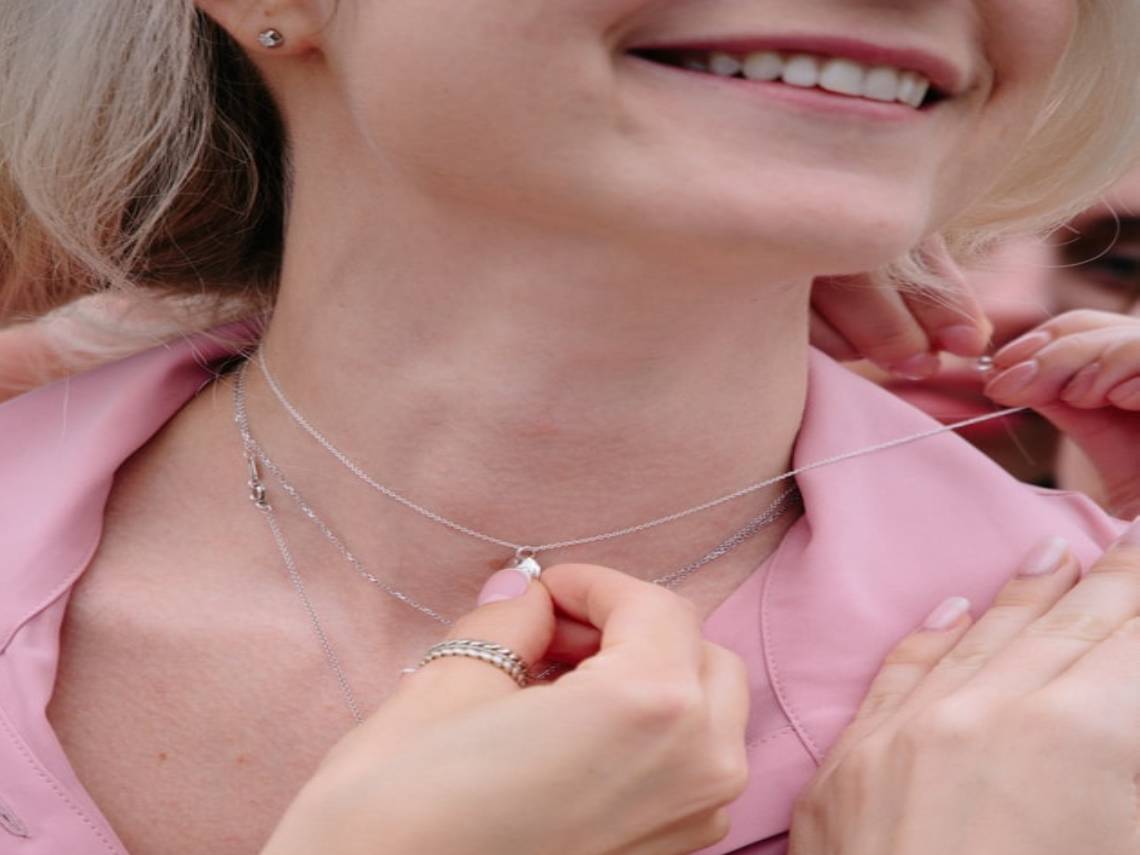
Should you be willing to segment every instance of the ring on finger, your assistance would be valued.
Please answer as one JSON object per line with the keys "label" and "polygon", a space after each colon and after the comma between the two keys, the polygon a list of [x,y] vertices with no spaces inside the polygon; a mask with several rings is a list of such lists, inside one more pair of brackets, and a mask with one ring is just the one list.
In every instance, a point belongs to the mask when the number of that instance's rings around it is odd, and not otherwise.
{"label": "ring on finger", "polygon": [[460,656],[485,662],[501,670],[513,679],[521,689],[529,684],[528,667],[525,661],[511,649],[503,645],[472,639],[450,639],[431,646],[415,669],[405,669],[404,673],[409,673],[425,666],[436,660],[448,657]]}

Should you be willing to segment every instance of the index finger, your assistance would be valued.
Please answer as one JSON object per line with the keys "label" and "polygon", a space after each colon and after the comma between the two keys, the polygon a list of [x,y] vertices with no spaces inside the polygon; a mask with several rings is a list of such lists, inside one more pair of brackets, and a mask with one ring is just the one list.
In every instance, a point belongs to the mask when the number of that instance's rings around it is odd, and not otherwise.
{"label": "index finger", "polygon": [[1140,614],[1140,521],[1138,521],[1106,552],[1085,577],[1042,616],[1028,625],[1018,637],[976,675],[974,685],[1005,695],[1020,695],[1043,687],[1065,672],[1084,655],[1115,634],[1120,627]]}
{"label": "index finger", "polygon": [[697,671],[701,666],[703,653],[700,621],[692,604],[681,596],[657,585],[639,580],[613,569],[587,564],[562,564],[543,570],[541,582],[548,590],[557,608],[576,620],[593,625],[601,632],[600,655],[626,648],[636,648],[638,656]]}

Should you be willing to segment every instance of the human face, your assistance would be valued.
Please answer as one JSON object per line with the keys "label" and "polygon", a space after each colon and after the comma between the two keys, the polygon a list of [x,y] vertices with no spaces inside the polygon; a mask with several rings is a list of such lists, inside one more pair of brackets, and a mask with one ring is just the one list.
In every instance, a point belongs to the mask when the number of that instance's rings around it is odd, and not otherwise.
{"label": "human face", "polygon": [[[840,274],[872,269],[901,255],[977,197],[1001,172],[1039,111],[1049,78],[1067,45],[1076,18],[1074,0],[466,0],[344,0],[327,33],[329,62],[337,75],[355,125],[392,179],[408,182],[435,200],[468,206],[484,217],[500,217],[624,243],[641,252],[746,259],[772,274]],[[766,50],[827,60],[843,58],[931,78],[936,94],[918,108],[773,81],[731,78],[665,64],[673,59],[649,48],[695,49],[699,63],[713,46],[738,57]],[[814,62],[800,59],[800,74]]]}

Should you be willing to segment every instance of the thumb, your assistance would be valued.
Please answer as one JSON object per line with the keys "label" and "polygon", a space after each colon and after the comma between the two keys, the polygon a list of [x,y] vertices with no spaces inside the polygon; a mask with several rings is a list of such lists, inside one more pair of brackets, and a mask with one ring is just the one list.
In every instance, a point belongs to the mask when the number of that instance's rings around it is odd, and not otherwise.
{"label": "thumb", "polygon": [[[455,622],[444,640],[468,639],[504,646],[520,657],[529,670],[543,657],[551,643],[555,629],[555,613],[551,598],[544,586],[533,582],[527,573],[509,567],[497,572],[486,582],[478,598],[478,607]],[[464,656],[450,656],[427,663],[405,679],[401,694],[417,695],[426,693],[434,696],[432,706],[443,712],[455,712],[519,690],[519,686],[510,675],[491,663]]]}

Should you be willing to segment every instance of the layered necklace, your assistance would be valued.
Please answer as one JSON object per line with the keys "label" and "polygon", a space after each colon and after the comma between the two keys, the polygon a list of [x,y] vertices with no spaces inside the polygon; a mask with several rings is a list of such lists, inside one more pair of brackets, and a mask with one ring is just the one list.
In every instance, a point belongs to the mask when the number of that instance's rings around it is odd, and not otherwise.
{"label": "layered necklace", "polygon": [[[589,536],[532,544],[520,543],[467,526],[419,504],[377,480],[327,438],[292,404],[269,367],[263,350],[257,350],[256,363],[272,393],[292,422],[360,481],[389,500],[453,532],[511,551],[505,565],[537,578],[543,570],[537,559],[542,553],[605,542],[660,527],[753,494],[808,471],[1018,412],[1025,408],[1014,408],[940,427],[813,462],[702,503],[628,527],[600,532]],[[250,499],[265,519],[291,582],[303,604],[317,638],[355,723],[363,721],[360,705],[304,585],[292,551],[283,532],[262,473],[268,473],[279,489],[356,573],[379,590],[435,622],[448,627],[454,620],[388,583],[367,568],[330,524],[323,519],[253,436],[246,404],[247,361],[239,368],[234,386],[234,420],[240,435],[249,478]],[[781,518],[787,512],[800,504],[798,490],[793,483],[759,514],[689,564],[649,581],[667,588],[676,588],[682,581],[726,555]],[[552,666],[532,677],[538,681],[556,673],[558,666]]]}

